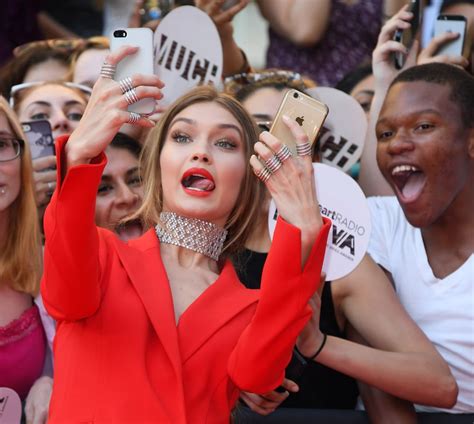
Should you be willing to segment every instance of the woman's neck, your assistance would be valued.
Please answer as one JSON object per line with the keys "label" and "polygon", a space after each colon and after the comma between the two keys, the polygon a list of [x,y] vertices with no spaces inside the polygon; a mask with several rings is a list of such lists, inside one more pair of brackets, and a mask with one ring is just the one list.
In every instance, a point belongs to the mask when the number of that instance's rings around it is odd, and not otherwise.
{"label": "woman's neck", "polygon": [[268,212],[271,198],[268,195],[264,200],[264,205],[262,208],[258,217],[258,221],[252,233],[247,240],[245,244],[246,248],[253,251],[263,253],[267,253],[270,249],[271,244],[271,240],[270,235],[268,229]]}
{"label": "woman's neck", "polygon": [[205,255],[196,252],[184,247],[165,243],[160,243],[160,252],[163,261],[168,263],[172,262],[183,268],[190,269],[202,269],[209,270],[215,273],[218,273],[218,263]]}

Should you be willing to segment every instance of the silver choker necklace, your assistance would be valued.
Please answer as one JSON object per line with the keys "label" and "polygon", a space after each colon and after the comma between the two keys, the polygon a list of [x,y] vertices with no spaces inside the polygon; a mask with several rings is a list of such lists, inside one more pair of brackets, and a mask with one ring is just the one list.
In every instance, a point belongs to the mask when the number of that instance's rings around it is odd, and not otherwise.
{"label": "silver choker necklace", "polygon": [[193,218],[184,217],[172,212],[161,212],[160,219],[162,225],[158,224],[154,227],[160,243],[165,243],[183,247],[202,254],[216,261],[217,261],[223,249],[224,242],[226,238],[228,231],[219,227],[212,223]]}

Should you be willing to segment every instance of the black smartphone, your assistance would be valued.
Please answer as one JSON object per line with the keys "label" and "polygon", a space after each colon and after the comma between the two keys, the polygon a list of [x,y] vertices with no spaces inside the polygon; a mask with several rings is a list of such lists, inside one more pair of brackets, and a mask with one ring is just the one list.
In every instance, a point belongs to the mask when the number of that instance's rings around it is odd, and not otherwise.
{"label": "black smartphone", "polygon": [[[304,357],[294,348],[292,355],[291,361],[286,368],[285,373],[285,378],[289,379],[293,381],[298,384],[301,376],[303,375],[304,371],[308,364]],[[287,391],[283,386],[279,386],[274,390],[280,393]]]}
{"label": "black smartphone", "polygon": [[[411,26],[409,29],[397,29],[392,40],[402,43],[407,49],[411,48],[419,30],[422,24],[423,9],[423,5],[422,0],[410,0],[408,10],[413,13],[413,17],[410,22]],[[405,65],[406,55],[398,52],[394,54],[394,62],[396,69],[400,69]]]}
{"label": "black smartphone", "polygon": [[37,120],[39,121],[34,121],[22,123],[22,128],[29,143],[32,159],[36,159],[42,157],[55,155],[54,141],[50,124],[48,120]]}

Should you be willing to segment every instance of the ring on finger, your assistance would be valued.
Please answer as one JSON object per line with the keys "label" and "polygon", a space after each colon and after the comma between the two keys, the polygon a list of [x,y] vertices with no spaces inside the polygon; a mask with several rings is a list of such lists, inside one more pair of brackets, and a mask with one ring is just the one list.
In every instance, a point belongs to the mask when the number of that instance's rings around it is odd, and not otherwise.
{"label": "ring on finger", "polygon": [[275,155],[279,160],[282,164],[284,162],[292,156],[291,152],[287,145],[282,145],[282,146],[279,150]]}
{"label": "ring on finger", "polygon": [[129,77],[127,77],[119,81],[119,84],[122,91],[122,94],[124,94],[128,91],[130,91],[134,89],[134,87],[132,83],[132,79]]}
{"label": "ring on finger", "polygon": [[296,151],[298,156],[311,156],[312,151],[311,144],[308,142],[304,142],[306,143],[298,144],[296,146]]}
{"label": "ring on finger", "polygon": [[47,183],[47,186],[48,190],[52,190],[54,187],[54,183],[50,181],[50,182]]}
{"label": "ring on finger", "polygon": [[256,176],[263,182],[265,183],[271,176],[271,172],[265,167],[263,167],[260,171],[256,172]]}
{"label": "ring on finger", "polygon": [[103,78],[113,79],[116,69],[116,65],[112,65],[107,63],[108,62],[104,62],[101,69],[100,74]]}
{"label": "ring on finger", "polygon": [[130,112],[129,114],[129,118],[127,122],[129,124],[133,125],[137,123],[141,118],[141,115],[135,112]]}
{"label": "ring on finger", "polygon": [[273,154],[271,158],[266,160],[265,162],[265,166],[272,174],[276,172],[282,165],[282,163],[278,158],[278,157],[274,155]]}
{"label": "ring on finger", "polygon": [[124,95],[126,101],[128,105],[131,105],[139,101],[139,99],[137,96],[136,91],[133,87],[131,90],[125,92]]}

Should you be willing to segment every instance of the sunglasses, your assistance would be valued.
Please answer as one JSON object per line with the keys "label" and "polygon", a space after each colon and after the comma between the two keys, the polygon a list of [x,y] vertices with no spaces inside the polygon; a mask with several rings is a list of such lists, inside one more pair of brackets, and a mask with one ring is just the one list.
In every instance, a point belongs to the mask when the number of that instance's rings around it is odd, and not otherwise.
{"label": "sunglasses", "polygon": [[15,85],[11,88],[9,100],[10,107],[13,109],[15,105],[16,97],[21,91],[29,88],[44,85],[51,84],[58,85],[62,85],[66,87],[79,90],[88,96],[90,96],[92,92],[92,89],[86,85],[69,82],[45,82],[41,81],[39,82],[31,82],[23,83]]}
{"label": "sunglasses", "polygon": [[80,38],[70,39],[53,39],[34,41],[16,47],[13,51],[14,57],[18,57],[36,49],[48,49],[66,53],[69,54],[90,48],[94,48],[105,49],[109,48],[109,39],[104,36],[95,36],[85,39]]}

